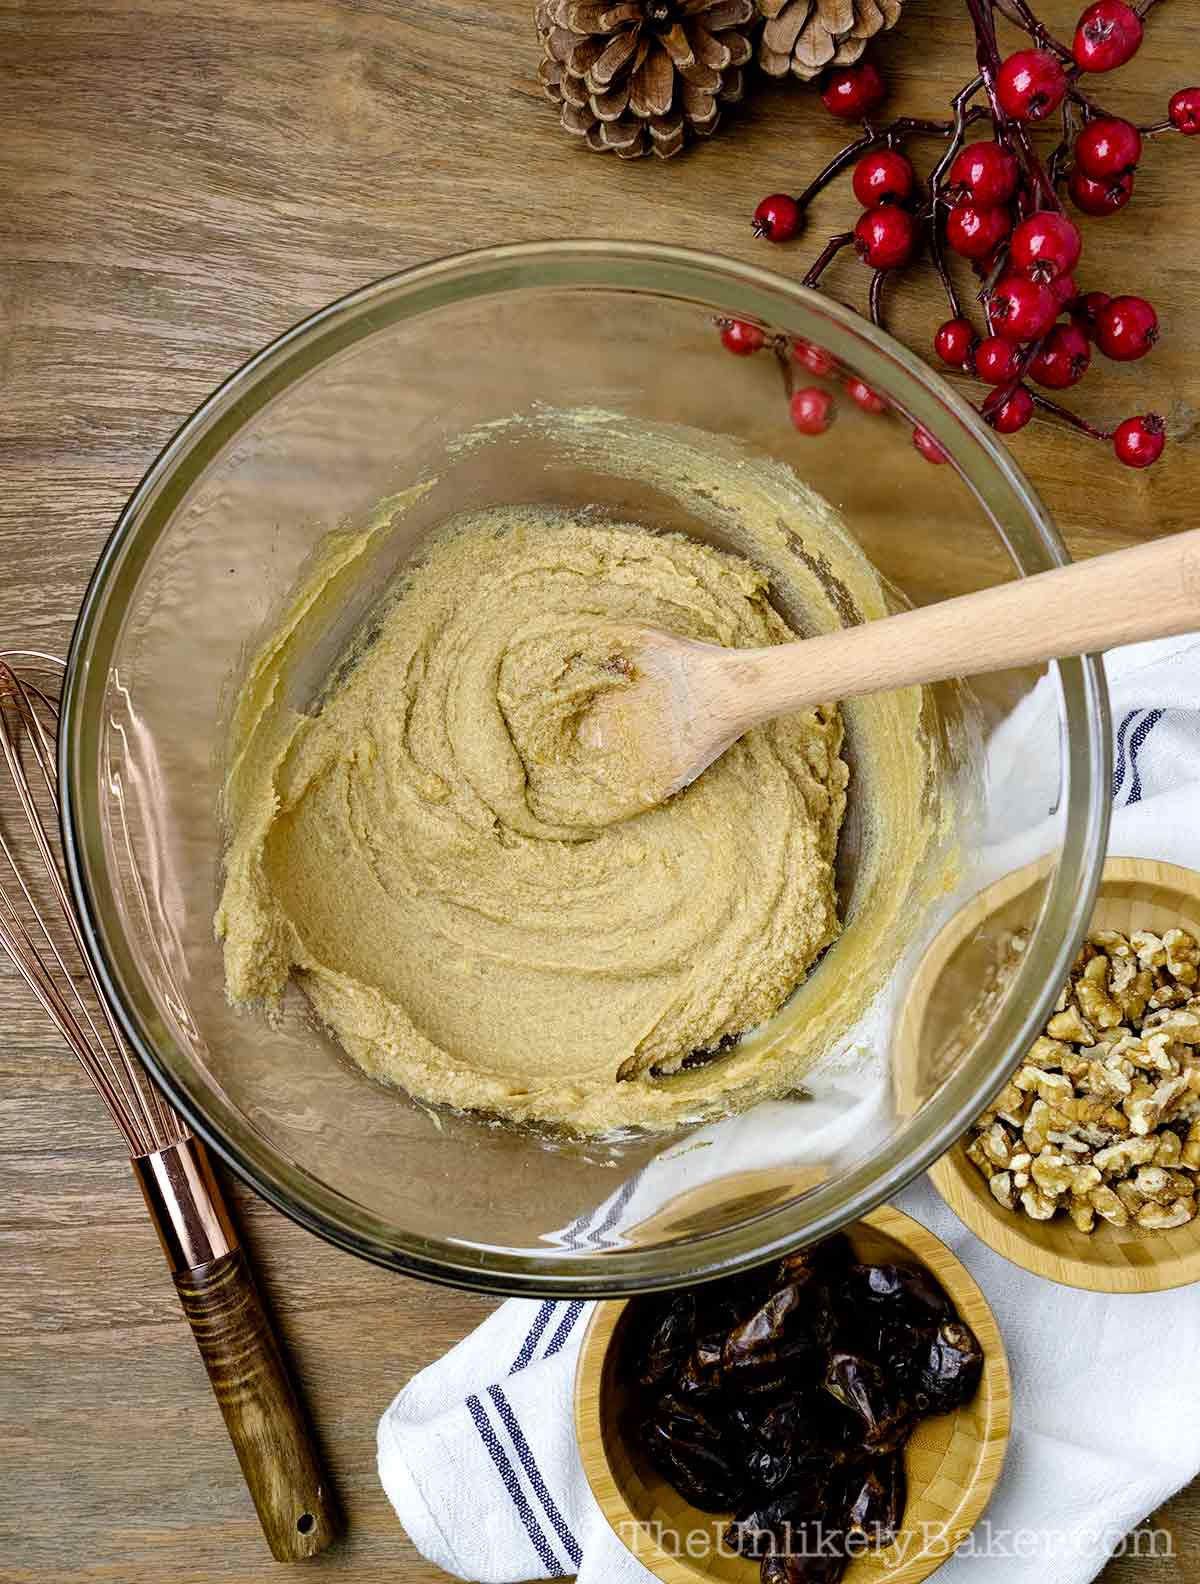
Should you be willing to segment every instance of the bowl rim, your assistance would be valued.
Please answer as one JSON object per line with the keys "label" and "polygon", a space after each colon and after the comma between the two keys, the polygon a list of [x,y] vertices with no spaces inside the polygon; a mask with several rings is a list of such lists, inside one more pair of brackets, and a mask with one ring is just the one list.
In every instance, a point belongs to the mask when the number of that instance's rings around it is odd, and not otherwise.
{"label": "bowl rim", "polygon": [[[985,1294],[963,1261],[923,1223],[888,1203],[861,1218],[860,1223],[895,1240],[927,1269],[932,1269],[959,1309],[970,1305],[970,1322],[984,1349],[985,1366],[980,1393],[986,1388],[987,1421],[974,1474],[937,1551],[923,1551],[892,1564],[881,1561],[887,1551],[864,1558],[897,1584],[917,1584],[946,1562],[986,1511],[1002,1472],[1011,1435],[1012,1403],[1011,1373],[1002,1331]],[[638,1519],[626,1503],[610,1463],[600,1407],[604,1369],[618,1327],[631,1299],[598,1303],[582,1339],[574,1377],[572,1405],[576,1442],[589,1488],[604,1517],[626,1550],[666,1584],[699,1584],[712,1576],[678,1558],[647,1533],[635,1550],[615,1528],[622,1514]]]}
{"label": "bowl rim", "polygon": [[[1052,1252],[1029,1240],[1023,1218],[973,1190],[974,1169],[964,1157],[965,1140],[960,1139],[929,1170],[930,1181],[945,1204],[986,1246],[1012,1264],[1059,1285],[1080,1290],[1118,1294],[1140,1294],[1173,1290],[1200,1282],[1200,1217],[1191,1223],[1195,1245],[1182,1254],[1170,1250],[1167,1257],[1150,1259],[1146,1264],[1108,1264],[1065,1251]],[[1100,897],[1109,882],[1120,884],[1150,879],[1167,889],[1174,889],[1200,901],[1200,871],[1166,861],[1119,856],[1106,860],[1101,878]],[[978,923],[998,906],[1017,896],[1037,879],[1038,864],[1030,864],[1008,874],[982,890],[964,909]],[[965,932],[958,915],[948,923],[931,946],[926,961],[943,963]],[[1152,1250],[1159,1236],[1148,1231],[1142,1240]],[[914,977],[914,990],[925,963]]]}
{"label": "bowl rim", "polygon": [[[570,1297],[628,1294],[729,1275],[861,1217],[937,1160],[1001,1083],[1008,1061],[977,1047],[934,1102],[922,1140],[898,1131],[871,1157],[836,1179],[718,1232],[644,1249],[606,1250],[599,1260],[550,1247],[536,1254],[408,1233],[372,1214],[271,1146],[210,1084],[197,1084],[195,1069],[165,1031],[135,1007],[136,968],[120,933],[108,930],[97,898],[105,893],[106,860],[99,779],[103,687],[137,567],[148,556],[191,480],[259,408],[278,398],[296,376],[385,324],[458,300],[534,288],[631,290],[708,303],[719,293],[722,310],[775,325],[786,334],[813,336],[890,391],[909,418],[928,429],[952,457],[966,447],[979,477],[963,475],[1022,573],[1066,564],[1069,558],[1037,495],[1004,447],[945,381],[908,350],[846,306],[765,270],[712,254],[651,243],[583,240],[503,245],[420,264],[352,291],[299,322],[255,354],[215,389],[169,439],[125,505],[88,585],[71,642],[63,694],[59,768],[66,867],[86,947],[126,1038],[175,1107],[225,1164],[277,1208],[332,1243],[389,1268],[491,1293]],[[1045,968],[1019,984],[989,1033],[992,1052],[1016,1050],[1046,1018],[1051,985],[1061,980],[1083,934],[1098,880],[1108,826],[1111,749],[1107,692],[1098,656],[1055,662],[1064,731],[1065,830],[1041,920]]]}

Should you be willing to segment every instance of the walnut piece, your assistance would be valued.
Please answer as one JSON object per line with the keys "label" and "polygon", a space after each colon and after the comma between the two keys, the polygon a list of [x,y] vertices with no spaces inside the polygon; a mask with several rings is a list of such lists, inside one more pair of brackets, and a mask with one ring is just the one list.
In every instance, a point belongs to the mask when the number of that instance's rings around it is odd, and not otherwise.
{"label": "walnut piece", "polygon": [[1074,1225],[1080,1232],[1089,1233],[1094,1229],[1096,1212],[1093,1206],[1085,1200],[1073,1199],[1068,1206],[1068,1212]]}
{"label": "walnut piece", "polygon": [[1154,1202],[1148,1203],[1136,1214],[1136,1224],[1144,1230],[1167,1230],[1181,1226],[1194,1219],[1196,1212],[1196,1202],[1194,1197],[1176,1199],[1172,1204],[1165,1206]]}
{"label": "walnut piece", "polygon": [[1164,932],[1162,940],[1165,951],[1167,970],[1179,985],[1194,986],[1200,974],[1200,947],[1192,936],[1180,929],[1171,929]]}
{"label": "walnut piece", "polygon": [[1128,1224],[1128,1212],[1114,1190],[1102,1185],[1092,1190],[1087,1200],[1098,1214],[1115,1226],[1122,1227]]}
{"label": "walnut piece", "polygon": [[1073,1167],[1065,1154],[1056,1153],[1047,1146],[1032,1163],[1031,1176],[1035,1185],[1048,1197],[1052,1198],[1069,1191],[1072,1186]]}
{"label": "walnut piece", "polygon": [[1037,1220],[1050,1220],[1057,1209],[1053,1199],[1047,1197],[1032,1185],[1022,1190],[1020,1198],[1023,1209],[1030,1218]]}
{"label": "walnut piece", "polygon": [[1200,1185],[1200,942],[1182,928],[1162,931],[1095,931],[1083,946],[1045,1029],[994,1103],[976,1121],[964,1151],[1001,1207],[1046,1222],[1062,1211],[1078,1231],[1091,1234],[1099,1220],[1154,1232],[1182,1226],[1196,1217]]}

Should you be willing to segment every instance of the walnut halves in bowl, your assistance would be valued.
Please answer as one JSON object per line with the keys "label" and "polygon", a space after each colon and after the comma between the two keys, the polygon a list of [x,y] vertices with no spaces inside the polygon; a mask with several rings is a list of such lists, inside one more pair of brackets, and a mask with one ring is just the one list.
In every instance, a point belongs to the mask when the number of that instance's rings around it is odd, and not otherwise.
{"label": "walnut halves in bowl", "polygon": [[1177,927],[1163,932],[1096,930],[1083,946],[1055,1011],[1018,1072],[976,1124],[964,1152],[1001,1206],[1043,1222],[1063,1211],[1081,1232],[1091,1232],[1099,1217],[1115,1226],[1157,1231],[1181,1226],[1195,1218],[1200,1167],[1200,945],[1192,935]]}

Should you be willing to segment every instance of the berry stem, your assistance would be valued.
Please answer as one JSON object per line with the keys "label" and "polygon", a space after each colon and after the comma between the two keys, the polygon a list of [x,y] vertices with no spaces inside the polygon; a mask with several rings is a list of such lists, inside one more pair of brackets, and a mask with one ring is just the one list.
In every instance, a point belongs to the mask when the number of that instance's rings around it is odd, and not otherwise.
{"label": "berry stem", "polygon": [[1070,426],[1097,440],[1108,441],[1112,439],[1113,431],[1100,429],[1069,409],[1036,391],[1030,391],[1034,404],[1040,409],[1059,418]]}
{"label": "berry stem", "polygon": [[795,390],[794,367],[791,344],[785,336],[775,336],[773,343],[773,350],[781,373],[785,394],[785,401],[789,402]]}
{"label": "berry stem", "polygon": [[1074,60],[1071,50],[1054,37],[1033,12],[1025,0],[994,0],[996,6],[1008,20],[1028,33],[1042,49],[1054,54],[1074,69]]}
{"label": "berry stem", "polygon": [[1079,96],[1069,92],[1061,107],[1062,127],[1062,138],[1047,160],[1047,172],[1050,182],[1056,187],[1067,178],[1072,163],[1074,146],[1080,129],[1076,119],[1076,110],[1082,107],[1083,112],[1082,119],[1084,125],[1095,112],[1094,108]]}
{"label": "berry stem", "polygon": [[928,217],[928,229],[930,253],[949,305],[951,318],[966,318],[960,299],[947,265],[941,231],[941,221],[936,209]]}
{"label": "berry stem", "polygon": [[854,241],[854,231],[847,231],[836,235],[829,240],[822,251],[802,279],[802,284],[807,287],[816,287],[822,275],[839,252]]}
{"label": "berry stem", "polygon": [[889,272],[884,269],[876,269],[873,273],[869,291],[869,312],[871,321],[876,327],[883,328],[882,305],[882,296],[885,277]]}
{"label": "berry stem", "polygon": [[986,274],[980,274],[981,284],[978,296],[979,301],[986,305],[990,302],[992,292],[1001,278],[1009,272],[1009,250],[1006,242],[998,251]]}
{"label": "berry stem", "polygon": [[977,55],[980,76],[989,103],[996,141],[1011,149],[1010,123],[999,103],[996,88],[996,75],[1000,65],[1000,59],[990,7],[992,0],[966,0],[976,33]]}
{"label": "berry stem", "polygon": [[981,74],[967,84],[953,99],[953,117],[949,129],[950,142],[931,174],[929,182],[932,203],[936,203],[940,199],[942,183],[949,168],[963,144],[966,127],[974,121],[982,118],[987,113],[982,106],[968,108],[971,100],[984,86]]}
{"label": "berry stem", "polygon": [[1077,88],[1073,87],[1068,89],[1067,100],[1076,106],[1082,115],[1084,126],[1094,118],[1113,119],[1123,119],[1106,109]]}
{"label": "berry stem", "polygon": [[[997,97],[996,79],[1001,63],[992,8],[994,0],[966,0],[975,27],[977,42],[977,61],[990,107],[996,141],[1014,150],[1023,167],[1036,207],[1057,210],[1063,209],[1058,196],[1033,148],[1024,126],[1012,120],[1005,113]],[[1026,203],[1019,198],[1018,207],[1023,214],[1026,209]]]}
{"label": "berry stem", "polygon": [[1012,374],[1004,384],[991,390],[978,409],[985,418],[1009,400],[1022,383],[1029,366],[1042,348],[1044,338],[1040,338],[1021,347]]}
{"label": "berry stem", "polygon": [[955,120],[942,121],[912,117],[901,117],[882,127],[876,128],[867,123],[865,133],[838,152],[796,197],[796,202],[802,210],[837,176],[860,157],[878,147],[894,148],[908,136],[952,137],[958,130],[961,142],[961,130],[984,113],[981,108],[976,114],[967,114],[960,129]]}
{"label": "berry stem", "polygon": [[845,168],[856,161],[859,156],[877,145],[879,137],[869,133],[847,145],[822,169],[796,197],[796,202],[802,210]]}
{"label": "berry stem", "polygon": [[963,145],[966,127],[987,113],[982,106],[971,106],[970,102],[983,87],[983,76],[975,76],[953,99],[953,116],[949,143],[929,177],[929,201],[925,215],[928,225],[930,252],[954,319],[965,317],[959,297],[946,263],[942,232],[943,220],[942,210],[949,202],[943,192],[945,176]]}

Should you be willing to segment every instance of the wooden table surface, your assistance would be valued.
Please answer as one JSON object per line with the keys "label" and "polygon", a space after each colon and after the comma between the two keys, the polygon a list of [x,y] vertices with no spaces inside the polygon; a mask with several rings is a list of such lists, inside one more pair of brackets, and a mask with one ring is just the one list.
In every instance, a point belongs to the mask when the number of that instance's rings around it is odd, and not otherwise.
{"label": "wooden table surface", "polygon": [[[802,255],[753,243],[746,219],[762,192],[797,187],[841,142],[811,91],[765,90],[716,141],[666,165],[589,156],[564,139],[537,88],[529,0],[88,0],[0,0],[0,642],[64,650],[84,582],[122,503],[165,438],[221,377],[264,342],[332,297],[392,270],[473,244],[582,234],[651,238],[707,247],[800,273]],[[6,1583],[224,1584],[273,1576],[245,1491],[120,1148],[100,1107],[5,964],[0,972],[0,1575]],[[422,1584],[443,1576],[414,1553],[374,1479],[374,1421],[392,1393],[484,1317],[488,1302],[394,1278],[327,1248],[239,1189],[232,1194],[351,1519],[347,1539],[308,1568],[311,1575]],[[1080,406],[1097,415],[1165,408],[1177,433],[1170,458],[1145,477],[1119,470],[1103,450],[1040,421],[1013,444],[1079,554],[1195,525],[1200,284],[1200,143],[1171,137],[1150,151],[1130,213],[1089,227],[1083,285],[1147,291],[1159,304],[1165,339],[1147,362],[1090,379]],[[900,110],[933,115],[971,71],[971,45],[961,0],[909,0],[901,26],[878,50]],[[1152,120],[1196,52],[1195,7],[1177,0],[1155,11],[1141,56],[1104,90],[1113,107]],[[1108,1581],[1200,1580],[1200,1489],[1167,1506],[1175,1561],[1111,1564]],[[894,292],[897,328],[923,343],[942,315],[926,270]],[[849,211],[844,193],[821,206],[813,233],[840,227]],[[1067,28],[1073,5],[1054,0],[1047,18]],[[849,263],[838,285],[862,285]]]}

